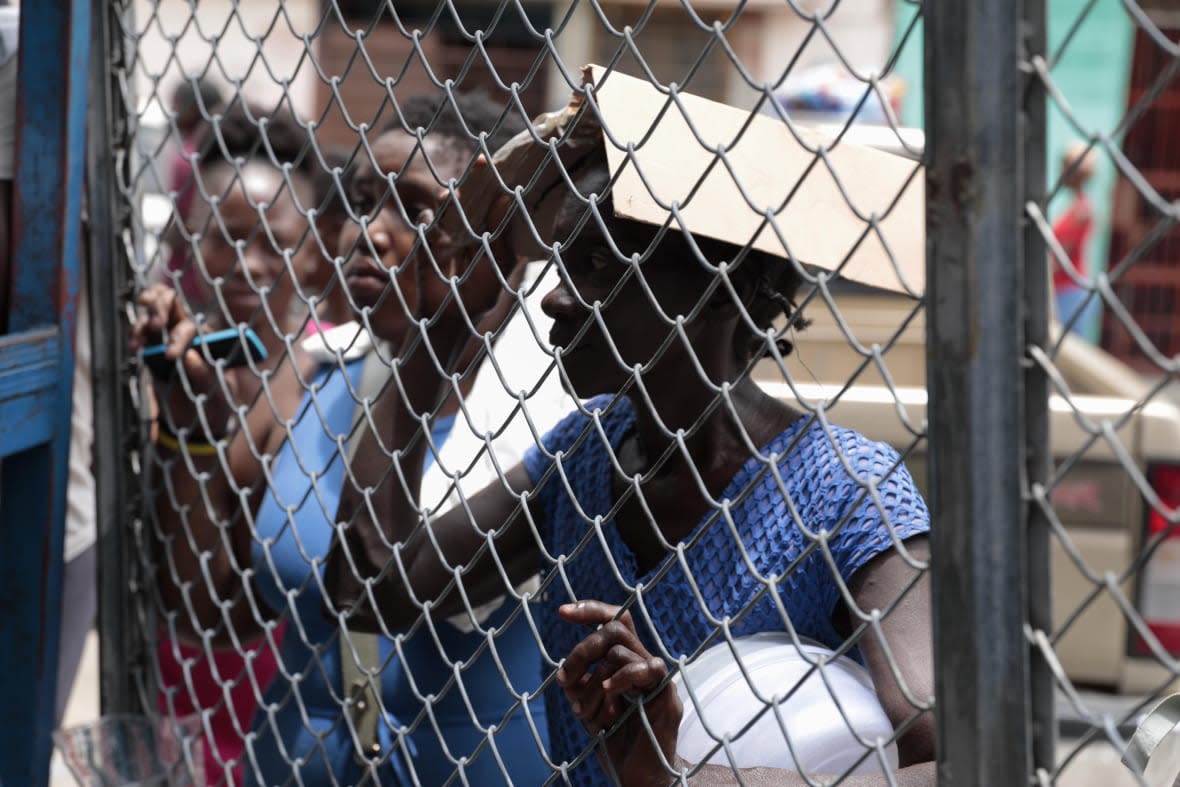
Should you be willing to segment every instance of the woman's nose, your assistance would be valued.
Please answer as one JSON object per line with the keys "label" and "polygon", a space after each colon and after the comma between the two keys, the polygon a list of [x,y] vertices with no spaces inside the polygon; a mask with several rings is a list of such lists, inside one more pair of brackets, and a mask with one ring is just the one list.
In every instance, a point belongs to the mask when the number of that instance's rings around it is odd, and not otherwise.
{"label": "woman's nose", "polygon": [[[268,278],[276,274],[275,267],[275,259],[282,265],[282,257],[269,248],[269,241],[264,239],[261,243],[251,243],[242,249],[242,258],[244,266],[250,278],[256,280]],[[264,244],[268,248],[261,248]]]}
{"label": "woman's nose", "polygon": [[378,258],[383,258],[393,247],[393,238],[390,232],[379,222],[370,222],[364,235],[367,239],[367,243],[362,241],[363,246],[370,246],[372,250]]}
{"label": "woman's nose", "polygon": [[548,292],[541,300],[541,307],[543,312],[552,319],[576,314],[578,310],[578,301],[567,288],[566,283],[561,283]]}

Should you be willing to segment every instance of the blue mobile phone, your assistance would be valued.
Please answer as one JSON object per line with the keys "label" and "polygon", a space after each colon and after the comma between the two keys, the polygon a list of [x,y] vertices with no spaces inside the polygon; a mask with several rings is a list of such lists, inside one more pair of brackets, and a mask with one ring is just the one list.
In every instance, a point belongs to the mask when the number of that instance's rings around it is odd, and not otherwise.
{"label": "blue mobile phone", "polygon": [[[257,363],[267,359],[267,352],[260,339],[250,327],[240,328],[230,328],[196,336],[189,345],[195,349],[207,348],[209,358],[216,360],[224,359],[226,367],[233,368],[245,365],[251,360]],[[142,353],[143,362],[157,379],[165,380],[174,375],[176,368],[174,360],[165,357],[166,345],[161,343],[145,348]],[[203,351],[201,357],[206,357]]]}

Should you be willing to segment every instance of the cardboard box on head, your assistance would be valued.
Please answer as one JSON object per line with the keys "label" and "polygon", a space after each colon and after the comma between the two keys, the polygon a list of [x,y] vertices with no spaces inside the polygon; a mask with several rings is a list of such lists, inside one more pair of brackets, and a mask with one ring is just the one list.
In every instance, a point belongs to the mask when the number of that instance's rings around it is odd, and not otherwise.
{"label": "cardboard box on head", "polygon": [[924,178],[920,164],[883,151],[842,142],[827,151],[819,134],[797,127],[793,130],[777,116],[757,114],[679,91],[665,92],[648,82],[589,65],[582,72],[591,97],[575,94],[568,106],[537,118],[531,127],[496,152],[491,166],[477,167],[460,187],[462,203],[483,214],[466,213],[469,226],[482,228],[489,205],[518,186],[530,222],[516,222],[517,249],[532,245],[551,246],[553,222],[570,183],[567,169],[598,145],[604,148],[612,176],[612,202],[616,216],[658,226],[668,222],[674,205],[684,226],[690,233],[760,250],[867,285],[919,297],[925,291]]}

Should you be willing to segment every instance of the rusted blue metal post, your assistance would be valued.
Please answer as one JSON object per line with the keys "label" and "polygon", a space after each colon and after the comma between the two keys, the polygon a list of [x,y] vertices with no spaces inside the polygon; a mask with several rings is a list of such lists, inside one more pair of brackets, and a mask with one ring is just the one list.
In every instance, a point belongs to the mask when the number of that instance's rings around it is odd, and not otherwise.
{"label": "rusted blue metal post", "polygon": [[20,32],[12,278],[6,336],[0,337],[0,539],[0,737],[0,780],[7,785],[44,785],[47,781],[54,717],[73,368],[73,341],[81,260],[80,216],[85,148],[86,95],[90,29],[90,3],[82,0],[40,0],[22,4]]}

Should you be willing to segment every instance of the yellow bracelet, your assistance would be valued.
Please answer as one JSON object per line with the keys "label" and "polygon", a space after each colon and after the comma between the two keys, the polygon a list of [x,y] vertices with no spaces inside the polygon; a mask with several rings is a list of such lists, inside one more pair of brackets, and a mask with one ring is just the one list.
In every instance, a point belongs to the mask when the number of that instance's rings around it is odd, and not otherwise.
{"label": "yellow bracelet", "polygon": [[163,428],[158,428],[155,444],[176,452],[183,452],[192,456],[209,457],[218,455],[218,449],[216,445],[201,441],[186,440],[183,448],[176,437]]}

